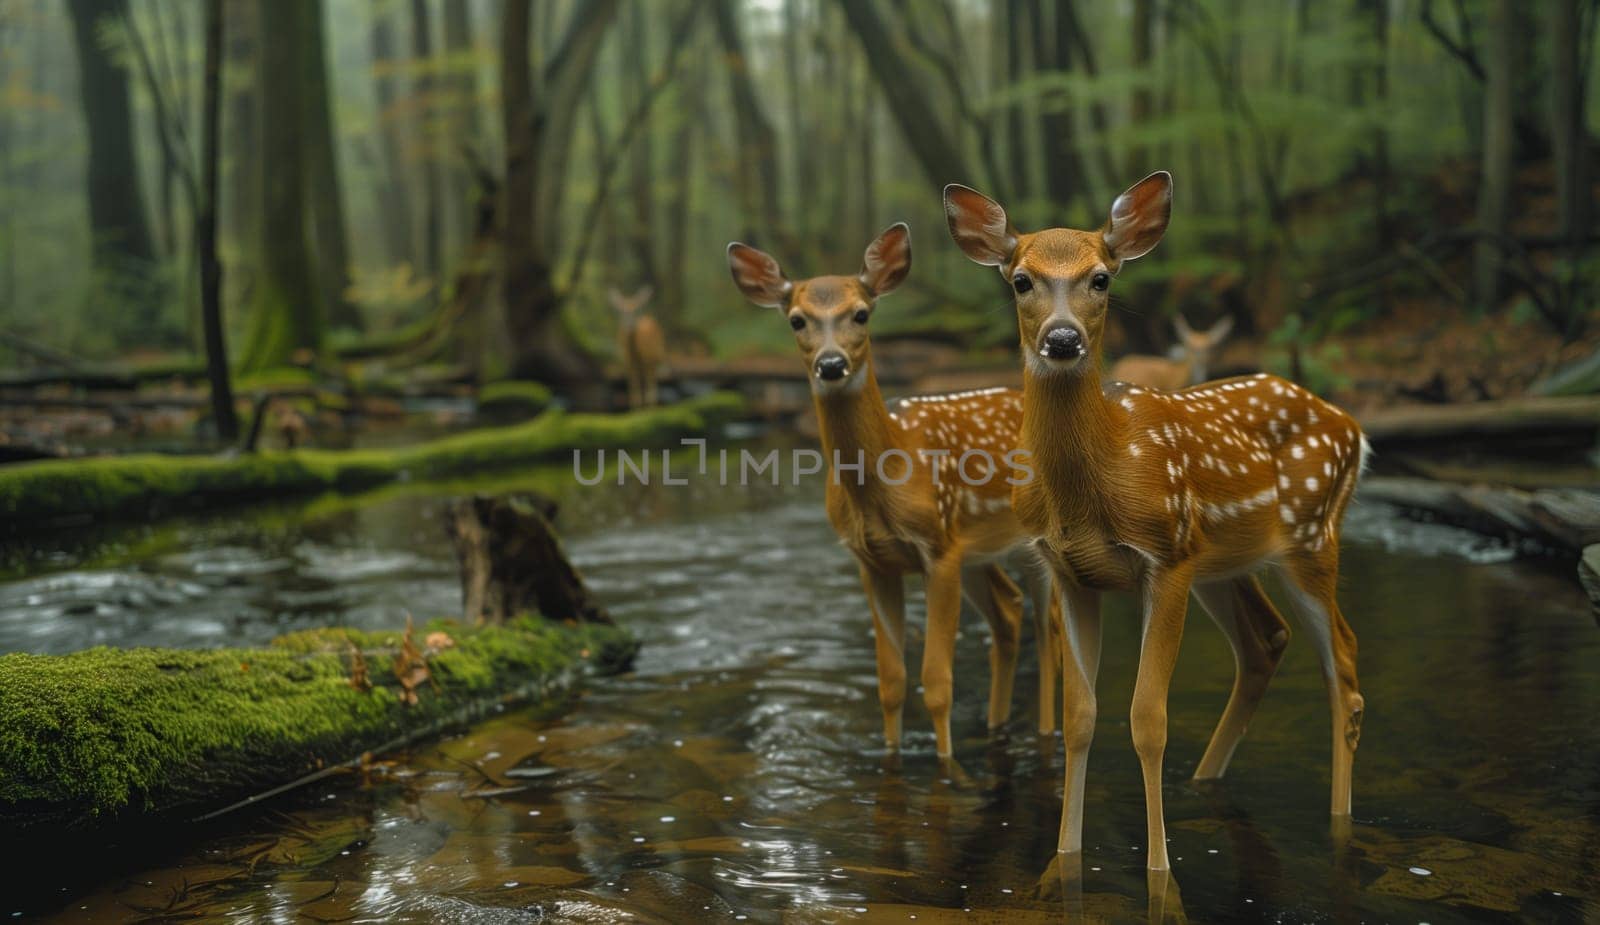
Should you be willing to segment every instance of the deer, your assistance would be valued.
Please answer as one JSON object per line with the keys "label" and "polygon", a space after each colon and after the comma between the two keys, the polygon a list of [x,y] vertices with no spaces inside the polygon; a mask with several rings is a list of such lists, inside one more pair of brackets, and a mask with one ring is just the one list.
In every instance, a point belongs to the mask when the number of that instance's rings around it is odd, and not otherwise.
{"label": "deer", "polygon": [[647,285],[626,297],[615,289],[608,289],[608,299],[618,318],[618,346],[628,384],[629,405],[631,409],[658,405],[658,374],[665,357],[664,335],[658,321],[642,311],[653,297],[653,288]]}
{"label": "deer", "polygon": [[759,307],[778,310],[792,330],[810,382],[824,456],[832,463],[824,501],[831,526],[854,557],[873,620],[878,687],[885,743],[892,753],[899,748],[906,691],[904,579],[919,572],[925,579],[928,624],[921,673],[924,703],[932,719],[938,758],[950,760],[953,657],[963,595],[982,614],[992,632],[987,723],[995,731],[1008,722],[1020,636],[1022,593],[998,562],[1016,553],[1033,563],[1029,581],[1040,666],[1038,729],[1047,736],[1055,731],[1055,666],[1059,663],[1060,611],[1046,574],[1026,549],[1027,539],[1011,510],[1011,487],[988,466],[989,477],[978,484],[981,457],[994,461],[1014,451],[1022,414],[1021,393],[1004,388],[901,399],[891,407],[884,402],[873,364],[869,323],[879,299],[893,292],[907,277],[911,266],[910,229],[903,223],[889,227],[867,246],[860,273],[789,280],[774,257],[739,242],[730,243],[726,253],[733,280],[745,297]]}
{"label": "deer", "polygon": [[1212,357],[1231,332],[1234,321],[1231,315],[1224,316],[1208,329],[1196,332],[1182,315],[1174,315],[1173,325],[1178,341],[1175,358],[1136,354],[1123,356],[1110,369],[1110,379],[1151,388],[1173,390],[1199,384],[1207,379]]}
{"label": "deer", "polygon": [[1170,870],[1162,804],[1161,769],[1167,742],[1167,699],[1191,591],[1227,637],[1235,655],[1235,682],[1221,720],[1194,775],[1198,780],[1222,777],[1288,642],[1287,626],[1259,585],[1258,572],[1275,568],[1285,576],[1291,608],[1317,649],[1332,712],[1331,811],[1336,831],[1349,831],[1353,761],[1364,711],[1356,670],[1356,639],[1336,600],[1341,520],[1371,451],[1352,417],[1292,382],[1264,373],[1170,391],[1105,381],[1100,370],[1109,288],[1123,266],[1157,246],[1172,215],[1172,177],[1157,171],[1116,197],[1105,224],[1093,231],[1053,228],[1026,234],[1015,230],[1001,205],[965,185],[946,186],[944,200],[949,230],[960,249],[977,264],[997,268],[1013,292],[1024,376],[1021,446],[1031,454],[1038,478],[1012,489],[1015,514],[1034,537],[1065,598],[1066,644],[1063,648],[1065,783],[1057,853],[1081,859],[1085,768],[1096,720],[1095,682],[1100,658],[1100,595],[1113,590],[1141,593],[1143,631],[1129,726],[1145,785],[1149,870]]}

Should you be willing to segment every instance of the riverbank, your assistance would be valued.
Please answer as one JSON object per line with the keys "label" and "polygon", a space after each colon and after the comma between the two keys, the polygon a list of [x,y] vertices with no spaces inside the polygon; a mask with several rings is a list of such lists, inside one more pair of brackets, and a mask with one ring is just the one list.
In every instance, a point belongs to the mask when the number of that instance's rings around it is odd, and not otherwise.
{"label": "riverbank", "polygon": [[60,656],[16,654],[0,657],[0,830],[83,828],[158,818],[192,818],[360,758],[366,752],[391,750],[484,715],[502,705],[544,698],[592,673],[612,674],[627,667],[638,646],[628,631],[601,625],[564,626],[526,617],[503,626],[474,628],[435,623],[408,644],[402,633],[327,629],[285,635],[264,648],[198,650],[102,647]]}
{"label": "riverbank", "polygon": [[6,532],[22,532],[54,524],[149,516],[174,509],[193,510],[287,495],[361,491],[395,481],[432,479],[547,460],[570,450],[661,445],[685,436],[700,435],[739,414],[744,405],[740,396],[715,391],[677,404],[619,414],[570,414],[552,409],[523,424],[477,430],[409,447],[390,449],[323,450],[309,449],[230,456],[193,457],[147,454],[33,462],[0,468],[0,512]]}

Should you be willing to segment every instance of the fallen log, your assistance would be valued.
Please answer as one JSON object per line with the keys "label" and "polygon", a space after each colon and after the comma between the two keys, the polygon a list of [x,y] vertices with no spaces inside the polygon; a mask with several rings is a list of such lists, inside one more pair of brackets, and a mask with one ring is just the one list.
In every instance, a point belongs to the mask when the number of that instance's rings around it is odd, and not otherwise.
{"label": "fallen log", "polygon": [[1550,449],[1564,449],[1586,455],[1600,439],[1600,395],[1575,396],[1522,398],[1449,405],[1410,405],[1384,409],[1361,416],[1359,422],[1369,441],[1380,451],[1424,445],[1431,449],[1447,443],[1457,450],[1464,444],[1486,444],[1509,455],[1538,454]]}
{"label": "fallen log", "polygon": [[586,674],[623,671],[637,648],[629,633],[600,623],[568,626],[524,616],[501,626],[474,628],[444,622],[430,626],[426,644],[418,644],[409,633],[322,629],[282,636],[266,648],[204,650],[98,648],[62,656],[15,654],[0,657],[0,833],[50,834],[112,824],[195,817],[254,802],[260,795],[359,759],[364,753],[396,748],[472,719],[506,704],[534,699],[575,683]]}
{"label": "fallen log", "polygon": [[518,613],[538,612],[559,620],[612,624],[612,619],[592,598],[577,571],[570,563],[551,524],[557,508],[553,500],[532,494],[497,496],[478,495],[449,504],[445,527],[453,542],[460,565],[464,619],[484,623],[499,624]]}
{"label": "fallen log", "polygon": [[1555,552],[1572,555],[1590,544],[1600,543],[1600,492],[1581,489],[1540,489],[1531,491],[1491,485],[1460,485],[1406,477],[1370,477],[1361,483],[1358,499],[1385,502],[1406,511],[1422,514],[1430,519],[1493,536],[1534,541]]}
{"label": "fallen log", "polygon": [[477,430],[410,447],[296,451],[229,456],[191,457],[147,454],[24,463],[0,468],[0,532],[20,533],[62,522],[148,516],[152,509],[175,508],[191,510],[301,494],[362,491],[402,479],[420,481],[535,462],[581,450],[662,445],[683,436],[703,435],[741,410],[744,402],[736,395],[715,392],[678,404],[613,415],[548,412],[531,421],[507,427]]}

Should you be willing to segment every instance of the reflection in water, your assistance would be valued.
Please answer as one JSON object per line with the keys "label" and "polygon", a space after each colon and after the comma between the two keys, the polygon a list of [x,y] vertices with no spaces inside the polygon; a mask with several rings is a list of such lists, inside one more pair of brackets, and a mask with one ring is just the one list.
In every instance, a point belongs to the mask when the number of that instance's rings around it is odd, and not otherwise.
{"label": "reflection in water", "polygon": [[[1061,783],[1059,739],[1038,739],[1025,695],[1004,735],[985,734],[986,628],[968,619],[957,655],[956,762],[940,765],[927,724],[909,715],[903,753],[880,747],[870,626],[852,566],[825,523],[818,498],[782,491],[620,491],[613,487],[567,494],[561,519],[571,551],[599,595],[646,643],[633,674],[599,681],[570,703],[508,712],[451,738],[292,795],[167,850],[146,843],[94,863],[95,874],[52,865],[2,901],[72,919],[189,916],[326,921],[823,921],[966,921],[965,909],[1018,921],[1344,920],[1414,921],[1513,916],[1574,921],[1600,916],[1600,746],[1591,717],[1600,696],[1600,639],[1570,578],[1521,564],[1411,553],[1396,538],[1415,534],[1370,512],[1346,558],[1343,604],[1359,634],[1369,716],[1356,766],[1356,819],[1346,834],[1330,831],[1326,810],[1328,732],[1325,694],[1310,646],[1295,640],[1225,781],[1200,785],[1188,780],[1227,696],[1233,671],[1227,643],[1202,620],[1187,635],[1173,690],[1166,788],[1174,876],[1146,876],[1141,780],[1126,725],[1138,631],[1129,600],[1110,598],[1083,856],[1054,856]],[[378,626],[453,609],[458,589],[432,497],[415,496],[264,522],[194,521],[171,534],[102,538],[32,576],[0,585],[0,649],[67,650],[97,641],[223,643],[341,619]]]}

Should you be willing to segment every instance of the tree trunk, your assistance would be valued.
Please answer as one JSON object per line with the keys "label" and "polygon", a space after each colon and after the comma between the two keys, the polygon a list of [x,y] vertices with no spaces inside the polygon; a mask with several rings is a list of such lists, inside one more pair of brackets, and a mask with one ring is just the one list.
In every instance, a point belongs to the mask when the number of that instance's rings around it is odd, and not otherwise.
{"label": "tree trunk", "polygon": [[[819,192],[815,174],[815,149],[807,143],[806,112],[809,97],[808,84],[802,74],[802,55],[801,44],[807,32],[802,17],[801,0],[783,0],[784,35],[783,50],[785,80],[788,86],[790,148],[792,155],[791,187],[793,208],[790,215],[792,230],[801,240],[811,240],[811,210],[808,205]],[[856,123],[856,131],[870,135],[869,123]]]}
{"label": "tree trunk", "polygon": [[[1047,102],[1039,118],[1042,150],[1044,154],[1046,191],[1056,210],[1066,211],[1082,191],[1084,164],[1073,141],[1075,133],[1070,99],[1066,93],[1058,92],[1055,100]],[[1033,24],[1035,73],[1053,72],[1064,76],[1072,70],[1072,37],[1069,19],[1064,8],[1056,6],[1047,30],[1044,5],[1038,0],[1033,0],[1032,17]]]}
{"label": "tree trunk", "polygon": [[540,247],[541,239],[536,222],[536,198],[540,185],[540,140],[532,91],[529,56],[530,0],[505,0],[502,25],[501,86],[503,127],[505,142],[504,300],[515,375],[570,387],[597,380],[598,366],[592,358],[572,348],[570,338],[562,328],[562,300],[555,287],[551,265]]}
{"label": "tree trunk", "polygon": [[71,0],[69,6],[78,58],[81,100],[87,130],[88,148],[87,184],[92,235],[92,263],[100,288],[117,294],[119,303],[131,309],[126,330],[146,337],[160,330],[164,295],[157,281],[157,260],[144,205],[129,93],[129,77],[102,45],[101,31],[123,22],[127,15],[127,0]]}
{"label": "tree trunk", "polygon": [[1563,263],[1557,273],[1558,311],[1572,322],[1572,328],[1582,318],[1581,293],[1581,266],[1588,244],[1592,192],[1589,177],[1589,156],[1580,45],[1581,21],[1579,0],[1556,0],[1549,14],[1552,61],[1552,133],[1560,236],[1564,242]]}
{"label": "tree trunk", "polygon": [[[1153,70],[1155,25],[1155,0],[1134,0],[1132,19],[1132,62],[1134,70],[1144,79],[1153,79],[1155,75]],[[1134,90],[1130,106],[1129,121],[1137,128],[1144,128],[1154,115],[1154,86],[1145,83]],[[1135,145],[1129,154],[1129,177],[1143,177],[1153,169],[1152,153],[1147,145]]]}
{"label": "tree trunk", "polygon": [[1514,21],[1518,13],[1512,0],[1492,0],[1488,32],[1482,157],[1477,216],[1477,225],[1481,231],[1493,237],[1480,239],[1475,248],[1475,300],[1481,311],[1491,310],[1497,303],[1501,292],[1504,245],[1500,238],[1508,233],[1514,162],[1515,52]]}
{"label": "tree trunk", "polygon": [[308,187],[300,133],[306,123],[304,86],[314,10],[307,4],[258,0],[260,32],[258,79],[261,103],[262,156],[258,160],[263,203],[258,277],[253,291],[251,328],[242,363],[244,369],[255,370],[288,364],[304,351],[314,354],[321,345],[324,318],[317,265],[309,242]]}
{"label": "tree trunk", "polygon": [[358,307],[345,296],[350,283],[348,239],[338,164],[337,135],[330,99],[331,95],[326,58],[323,2],[316,0],[305,9],[306,33],[304,88],[306,125],[303,133],[313,225],[314,249],[318,255],[319,285],[323,303],[327,308],[329,325],[360,330],[363,326]]}
{"label": "tree trunk", "polygon": [[413,90],[420,116],[413,126],[418,135],[417,164],[422,181],[423,201],[421,256],[425,273],[437,281],[442,270],[442,243],[441,239],[442,189],[436,146],[439,142],[434,79],[431,72],[433,65],[431,27],[426,0],[411,0],[413,66],[418,69]]}
{"label": "tree trunk", "polygon": [[224,15],[223,0],[205,0],[204,83],[201,128],[201,187],[195,234],[201,281],[202,318],[213,416],[219,439],[230,444],[238,437],[238,424],[231,387],[222,316],[222,269],[217,251],[217,218],[220,135],[220,114]]}
{"label": "tree trunk", "polygon": [[[649,115],[632,142],[631,161],[631,193],[633,212],[626,230],[638,267],[640,282],[660,289],[660,275],[655,246],[656,236],[654,199],[657,186],[654,175],[654,147]],[[630,112],[649,91],[650,73],[650,49],[646,4],[637,3],[631,11],[621,56],[624,63],[624,87],[634,88],[624,93]]]}
{"label": "tree trunk", "polygon": [[[228,195],[219,201],[219,209],[226,202],[226,226],[234,251],[251,260],[258,249],[257,236],[261,219],[257,161],[259,157],[260,132],[259,94],[254,79],[232,81],[228,86],[228,103],[223,134],[228,140]],[[256,72],[259,30],[256,0],[226,0],[225,23],[226,59],[224,65],[252,75]],[[233,284],[237,289],[241,278],[251,275],[234,272]]]}
{"label": "tree trunk", "polygon": [[463,619],[470,624],[501,625],[534,613],[552,621],[614,625],[613,619],[592,598],[580,575],[567,558],[551,521],[556,515],[556,502],[535,493],[498,496],[478,495],[452,502],[446,509],[446,529],[457,554],[463,593]]}
{"label": "tree trunk", "polygon": [[762,105],[749,71],[749,62],[739,28],[737,0],[716,0],[713,6],[718,36],[723,48],[733,105],[739,152],[736,166],[743,223],[741,234],[745,241],[783,243],[776,132]]}
{"label": "tree trunk", "polygon": [[[450,62],[451,103],[448,135],[460,146],[479,153],[483,142],[483,132],[478,110],[477,71],[470,3],[466,0],[444,0],[444,47]],[[463,249],[469,248],[474,237],[475,211],[474,179],[461,151],[444,152],[444,159],[449,163],[447,199],[453,234],[467,243]]]}
{"label": "tree trunk", "polygon": [[405,121],[398,109],[398,81],[394,74],[398,64],[396,45],[387,5],[383,0],[373,0],[371,41],[381,154],[382,161],[377,189],[389,259],[417,266],[416,249],[412,238],[413,228],[403,155],[407,144]]}
{"label": "tree trunk", "polygon": [[889,108],[912,154],[930,182],[940,185],[950,182],[982,183],[983,179],[972,172],[958,143],[945,129],[932,97],[925,92],[928,82],[914,73],[876,5],[868,0],[839,0],[839,5],[862,47]]}

